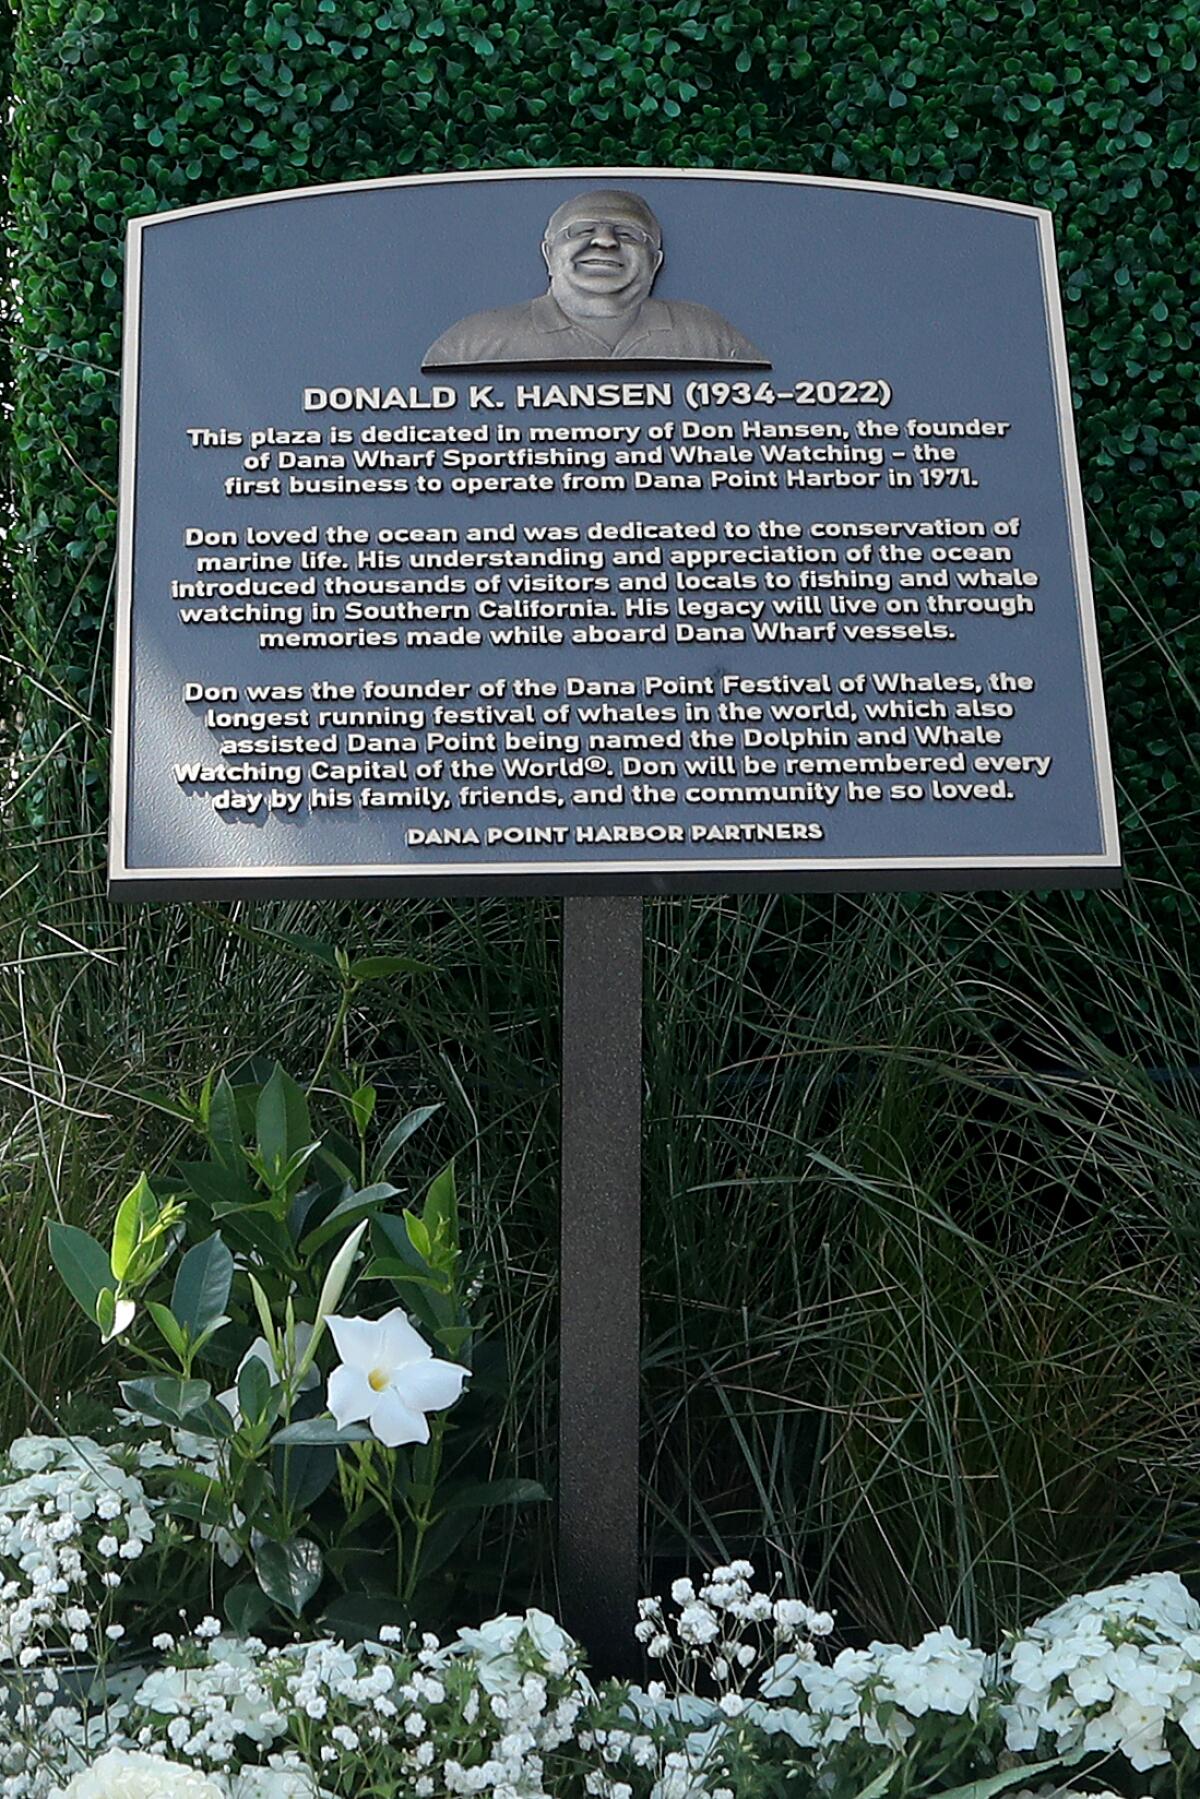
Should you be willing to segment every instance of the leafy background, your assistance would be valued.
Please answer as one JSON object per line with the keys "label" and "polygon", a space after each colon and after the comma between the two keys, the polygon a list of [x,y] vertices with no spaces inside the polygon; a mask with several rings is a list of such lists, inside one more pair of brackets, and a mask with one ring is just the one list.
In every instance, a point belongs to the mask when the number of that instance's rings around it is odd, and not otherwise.
{"label": "leafy background", "polygon": [[[398,1107],[443,1099],[414,1187],[457,1151],[512,1384],[493,1452],[508,1473],[546,1476],[553,1463],[558,908],[495,902],[109,908],[102,893],[123,229],[128,215],[288,186],[447,168],[620,163],[773,169],[954,188],[1054,209],[1129,882],[1118,895],[721,899],[648,903],[644,1446],[647,1579],[661,1582],[687,1561],[746,1549],[842,1607],[845,1623],[895,1636],[947,1617],[982,1636],[1074,1584],[1155,1564],[1197,1567],[1200,1302],[1197,1292],[1195,837],[1200,289],[1192,259],[1200,166],[1198,5],[1006,0],[794,0],[793,4],[465,3],[12,0],[0,14],[0,61],[13,83],[4,441],[14,527],[5,543],[5,722],[12,753],[2,857],[0,1347],[18,1374],[0,1394],[6,1424],[105,1377],[49,1288],[41,1216],[94,1222],[139,1171],[177,1152],[179,1124],[156,1097],[257,1052],[312,1073],[335,1007],[325,962],[282,934],[428,960],[435,976],[361,994],[342,1045]],[[515,1521],[480,1564],[496,1592],[552,1579],[542,1537]]]}

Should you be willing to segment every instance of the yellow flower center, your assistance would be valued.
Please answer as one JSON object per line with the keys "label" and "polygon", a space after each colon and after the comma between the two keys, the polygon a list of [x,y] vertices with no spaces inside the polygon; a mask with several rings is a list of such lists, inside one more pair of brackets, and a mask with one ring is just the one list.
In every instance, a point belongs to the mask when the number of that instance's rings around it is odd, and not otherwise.
{"label": "yellow flower center", "polygon": [[368,1383],[372,1390],[378,1393],[386,1389],[390,1383],[390,1375],[388,1369],[376,1368],[368,1374]]}

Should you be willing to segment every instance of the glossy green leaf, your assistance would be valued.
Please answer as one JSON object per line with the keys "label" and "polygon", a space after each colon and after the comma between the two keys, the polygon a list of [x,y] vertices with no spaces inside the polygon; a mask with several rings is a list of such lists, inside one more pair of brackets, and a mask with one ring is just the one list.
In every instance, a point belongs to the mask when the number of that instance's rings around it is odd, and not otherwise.
{"label": "glossy green leaf", "polygon": [[237,1378],[237,1391],[239,1408],[244,1419],[253,1422],[262,1418],[271,1399],[273,1383],[271,1372],[259,1356],[251,1355],[246,1360]]}
{"label": "glossy green leaf", "polygon": [[242,1153],[243,1137],[236,1097],[226,1076],[222,1074],[215,1086],[210,1104],[208,1123],[208,1137],[214,1158],[220,1165],[233,1173],[242,1176],[244,1168]]}
{"label": "glossy green leaf", "polygon": [[899,1767],[900,1763],[894,1762],[890,1767],[871,1780],[867,1786],[861,1789],[854,1795],[854,1799],[884,1799],[889,1792],[892,1780]]}
{"label": "glossy green leaf", "polygon": [[432,1249],[430,1234],[423,1220],[412,1213],[406,1211],[403,1215],[403,1224],[413,1248],[425,1263],[430,1260]]}
{"label": "glossy green leaf", "polygon": [[370,1085],[362,1085],[347,1097],[347,1104],[356,1129],[360,1135],[365,1135],[373,1118],[377,1101],[377,1089]]}
{"label": "glossy green leaf", "polygon": [[337,1456],[335,1447],[327,1445],[286,1445],[277,1449],[272,1459],[275,1489],[281,1503],[289,1507],[294,1514],[305,1513],[329,1487],[337,1473]]}
{"label": "glossy green leaf", "polygon": [[465,1510],[479,1511],[495,1508],[547,1502],[551,1496],[539,1482],[516,1477],[468,1484],[450,1491],[443,1502],[446,1510]]}
{"label": "glossy green leaf", "polygon": [[200,1406],[186,1412],[180,1421],[182,1428],[198,1436],[220,1442],[226,1441],[235,1435],[237,1426],[226,1407],[215,1398]]}
{"label": "glossy green leaf", "polygon": [[158,1302],[148,1302],[146,1308],[164,1340],[175,1355],[182,1360],[187,1347],[183,1331],[168,1307]]}
{"label": "glossy green leaf", "polygon": [[180,1262],[172,1293],[171,1310],[179,1324],[195,1339],[225,1311],[229,1299],[234,1269],[233,1256],[218,1233],[189,1249]]}
{"label": "glossy green leaf", "polygon": [[450,1247],[456,1246],[458,1237],[458,1208],[454,1162],[450,1161],[440,1172],[428,1188],[422,1211],[422,1220],[431,1238],[439,1237]]}
{"label": "glossy green leaf", "polygon": [[363,1425],[338,1427],[332,1418],[316,1418],[311,1420],[294,1422],[279,1431],[270,1439],[273,1447],[296,1445],[319,1447],[335,1447],[347,1444],[372,1440],[372,1433]]}
{"label": "glossy green leaf", "polygon": [[211,1388],[208,1382],[197,1380],[183,1380],[171,1377],[155,1376],[120,1382],[120,1388],[125,1404],[132,1410],[161,1422],[180,1427],[188,1415],[199,1411],[211,1398]]}
{"label": "glossy green leaf", "polygon": [[413,1109],[386,1133],[372,1164],[372,1180],[382,1179],[389,1171],[400,1150],[413,1134],[419,1129],[440,1109],[440,1105],[434,1104]]}
{"label": "glossy green leaf", "polygon": [[101,1332],[102,1340],[107,1341],[115,1334],[116,1308],[116,1297],[112,1288],[104,1287],[98,1295],[96,1305],[96,1320]]}
{"label": "glossy green leaf", "polygon": [[267,1266],[275,1268],[289,1268],[294,1262],[293,1245],[285,1226],[272,1216],[266,1207],[256,1208],[216,1209],[222,1233],[241,1252],[248,1250],[260,1256]]}
{"label": "glossy green leaf", "polygon": [[303,957],[329,968],[336,966],[336,954],[333,946],[322,940],[306,934],[290,931],[261,931],[256,933],[265,943],[282,945]]}
{"label": "glossy green leaf", "polygon": [[110,1257],[96,1240],[77,1227],[52,1220],[48,1227],[49,1246],[55,1266],[71,1294],[90,1320],[96,1322],[96,1307],[99,1296],[112,1280]]}
{"label": "glossy green leaf", "polygon": [[210,1207],[247,1205],[255,1202],[256,1196],[250,1183],[244,1161],[239,1168],[226,1168],[218,1163],[183,1163],[179,1169],[180,1177],[194,1193]]}
{"label": "glossy green leaf", "polygon": [[233,1631],[239,1636],[247,1637],[256,1635],[269,1620],[272,1612],[272,1602],[260,1586],[247,1581],[241,1581],[229,1590],[223,1602],[225,1615]]}
{"label": "glossy green leaf", "polygon": [[1082,1758],[1077,1752],[1065,1757],[1061,1756],[1034,1764],[1027,1765],[973,1781],[943,1792],[938,1799],[997,1799],[998,1795],[1022,1786],[1028,1787],[1032,1781],[1067,1766],[1076,1765]]}
{"label": "glossy green leaf", "polygon": [[295,1537],[284,1543],[266,1541],[260,1544],[254,1555],[255,1573],[264,1592],[277,1605],[297,1619],[319,1589],[323,1575],[323,1561],[317,1545],[301,1537]]}
{"label": "glossy green leaf", "polygon": [[320,1631],[348,1645],[366,1641],[379,1641],[380,1631],[387,1627],[403,1629],[413,1624],[411,1610],[393,1596],[361,1592],[348,1592],[335,1598],[324,1608],[318,1621]]}
{"label": "glossy green leaf", "polygon": [[278,1062],[258,1099],[255,1118],[256,1139],[259,1152],[265,1162],[285,1164],[291,1156],[313,1141],[306,1095]]}
{"label": "glossy green leaf", "polygon": [[307,1418],[278,1430],[272,1438],[272,1448],[281,1448],[289,1443],[298,1443],[309,1448],[337,1448],[345,1443],[372,1443],[371,1432],[363,1425],[338,1425],[330,1418]]}
{"label": "glossy green leaf", "polygon": [[429,965],[408,957],[396,955],[381,955],[360,958],[351,963],[349,972],[352,978],[359,981],[368,982],[385,979],[402,974],[433,974],[433,970]]}
{"label": "glossy green leaf", "polygon": [[121,1202],[115,1218],[110,1255],[110,1266],[113,1277],[118,1283],[124,1279],[140,1235],[143,1219],[152,1214],[155,1208],[153,1196],[146,1177],[143,1173]]}
{"label": "glossy green leaf", "polygon": [[341,1236],[354,1224],[376,1212],[399,1192],[389,1183],[381,1182],[347,1195],[300,1244],[301,1253],[307,1257],[328,1243]]}

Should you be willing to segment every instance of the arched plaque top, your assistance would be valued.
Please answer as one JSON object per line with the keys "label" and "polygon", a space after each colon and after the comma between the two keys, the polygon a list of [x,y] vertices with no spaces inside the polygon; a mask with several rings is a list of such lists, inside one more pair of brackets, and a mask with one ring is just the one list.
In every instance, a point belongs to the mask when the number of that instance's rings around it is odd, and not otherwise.
{"label": "arched plaque top", "polygon": [[600,167],[562,167],[452,171],[369,178],[339,183],[318,184],[235,197],[152,213],[130,216],[129,227],[143,229],[153,225],[209,215],[238,208],[372,190],[484,181],[489,182],[614,180],[633,185],[642,180],[713,180],[773,183],[896,196],[966,205],[1051,222],[1053,215],[1048,209],[1008,200],[938,188],[777,171],[717,169],[676,169],[635,165]]}

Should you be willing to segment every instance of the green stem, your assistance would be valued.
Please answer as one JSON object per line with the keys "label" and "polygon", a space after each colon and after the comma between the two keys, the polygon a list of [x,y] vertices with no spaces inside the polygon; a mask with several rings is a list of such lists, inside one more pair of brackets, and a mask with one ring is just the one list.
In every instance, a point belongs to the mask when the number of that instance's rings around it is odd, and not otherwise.
{"label": "green stem", "polygon": [[311,1096],[327,1067],[346,1021],[353,995],[359,985],[358,981],[348,981],[343,986],[335,1019],[321,1057],[306,1091]]}
{"label": "green stem", "polygon": [[416,1504],[409,1500],[406,1505],[414,1530],[415,1539],[409,1563],[408,1577],[401,1596],[406,1602],[410,1601],[416,1586],[424,1540],[436,1519],[433,1513],[433,1501],[440,1471],[445,1427],[444,1421],[439,1417],[432,1422],[427,1461],[428,1472],[419,1489]]}

